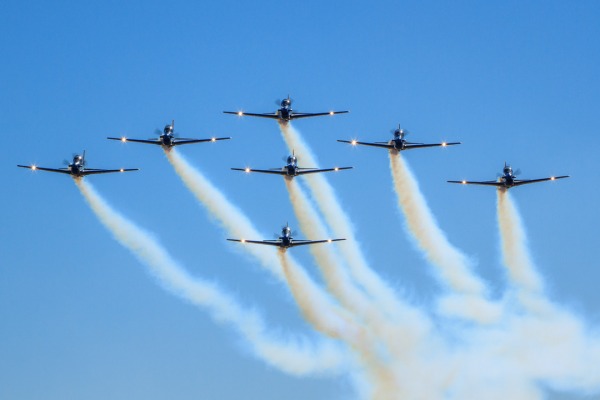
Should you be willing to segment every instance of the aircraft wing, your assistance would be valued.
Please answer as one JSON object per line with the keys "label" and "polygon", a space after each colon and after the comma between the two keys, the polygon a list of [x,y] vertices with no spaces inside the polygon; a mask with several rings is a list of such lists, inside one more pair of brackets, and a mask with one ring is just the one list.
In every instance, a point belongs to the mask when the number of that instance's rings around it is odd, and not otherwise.
{"label": "aircraft wing", "polygon": [[254,240],[238,239],[226,239],[229,241],[244,243],[257,244],[268,245],[277,247],[281,247],[281,241],[279,240],[268,240],[258,241]]}
{"label": "aircraft wing", "polygon": [[442,142],[444,143],[430,144],[409,143],[406,143],[404,148],[403,150],[415,149],[416,148],[437,147],[441,146],[442,147],[461,144],[461,142]]}
{"label": "aircraft wing", "polygon": [[137,139],[121,138],[107,137],[107,139],[114,140],[116,140],[124,142],[131,142],[142,143],[158,145],[162,145],[162,142],[159,140],[147,140]]}
{"label": "aircraft wing", "polygon": [[558,176],[554,177],[551,177],[538,179],[526,180],[515,180],[514,182],[514,186],[520,186],[522,185],[534,183],[546,181],[550,181],[571,177],[569,176]]}
{"label": "aircraft wing", "polygon": [[299,169],[298,171],[298,175],[302,175],[306,174],[317,173],[335,171],[351,169],[354,167],[335,167],[337,168],[319,169]]}
{"label": "aircraft wing", "polygon": [[231,114],[241,116],[248,116],[265,118],[274,119],[279,119],[279,117],[277,113],[256,113],[236,112],[224,111],[224,113],[229,114]]}
{"label": "aircraft wing", "polygon": [[268,170],[254,169],[230,168],[233,170],[247,172],[247,173],[254,172],[272,174],[283,175],[287,175],[287,174],[284,170],[280,169]]}
{"label": "aircraft wing", "polygon": [[365,142],[353,141],[341,140],[337,140],[338,142],[347,143],[354,145],[361,145],[377,147],[389,149],[394,149],[396,148],[392,145],[385,143],[379,143]]}
{"label": "aircraft wing", "polygon": [[315,113],[303,113],[293,112],[290,116],[290,120],[304,118],[322,116],[332,115],[339,114],[347,113],[350,111],[329,111],[331,112]]}
{"label": "aircraft wing", "polygon": [[329,243],[333,242],[347,240],[345,239],[329,239],[325,240],[294,240],[291,242],[289,247],[293,247],[305,245],[309,245],[321,243]]}
{"label": "aircraft wing", "polygon": [[223,140],[227,140],[232,139],[229,137],[222,137],[224,138],[219,138],[199,139],[177,139],[177,137],[173,143],[173,147],[174,146],[197,143],[209,142],[213,142]]}
{"label": "aircraft wing", "polygon": [[112,170],[104,169],[89,169],[85,168],[81,173],[82,176],[92,175],[96,174],[113,173],[135,171],[140,170],[136,168],[134,169],[116,169]]}
{"label": "aircraft wing", "polygon": [[44,171],[61,173],[70,175],[71,173],[69,169],[58,169],[46,168],[34,166],[17,165],[18,167],[25,168],[33,170],[40,170]]}
{"label": "aircraft wing", "polygon": [[463,184],[484,185],[489,186],[504,187],[504,183],[503,182],[495,181],[448,181],[446,182],[452,183]]}

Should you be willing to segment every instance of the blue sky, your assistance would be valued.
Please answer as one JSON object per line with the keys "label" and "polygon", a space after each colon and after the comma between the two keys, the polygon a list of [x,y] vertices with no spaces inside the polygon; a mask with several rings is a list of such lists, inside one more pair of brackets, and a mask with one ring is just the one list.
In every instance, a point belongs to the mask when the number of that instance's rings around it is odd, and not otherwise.
{"label": "blue sky", "polygon": [[[453,244],[478,261],[476,269],[498,294],[503,286],[493,190],[445,184],[446,179],[493,179],[506,161],[521,169],[525,178],[569,173],[572,179],[514,190],[529,237],[532,253],[555,301],[573,309],[596,330],[600,323],[596,248],[600,245],[597,177],[600,92],[600,5],[596,2],[378,2],[284,3],[212,2],[105,2],[99,3],[10,1],[3,3],[4,17],[0,30],[0,120],[8,136],[1,162],[4,175],[0,256],[0,397],[27,399],[223,398],[349,398],[354,391],[346,376],[292,378],[266,365],[249,353],[243,340],[227,326],[216,323],[205,313],[163,290],[145,268],[102,227],[69,178],[17,169],[16,164],[55,166],[86,148],[90,167],[140,167],[137,173],[89,178],[96,188],[120,212],[154,234],[191,273],[217,282],[243,303],[259,309],[276,330],[317,336],[300,316],[289,293],[237,249],[182,184],[159,148],[107,141],[106,136],[150,137],[173,118],[178,132],[187,137],[232,136],[232,141],[187,147],[180,151],[212,180],[268,237],[287,221],[296,224],[283,182],[268,176],[247,176],[230,171],[229,167],[279,167],[287,151],[275,122],[224,115],[222,110],[275,111],[275,100],[290,94],[298,111],[351,110],[349,115],[300,121],[296,125],[323,165],[351,165],[356,169],[329,177],[353,223],[360,243],[374,269],[415,303],[429,308],[440,288],[406,231],[396,204],[386,154],[375,149],[345,147],[335,139],[386,140],[398,122],[411,131],[415,141],[458,140],[461,146],[412,152],[406,156],[435,215]],[[580,399],[581,394],[552,394],[551,399]],[[314,272],[306,250],[297,255]]]}

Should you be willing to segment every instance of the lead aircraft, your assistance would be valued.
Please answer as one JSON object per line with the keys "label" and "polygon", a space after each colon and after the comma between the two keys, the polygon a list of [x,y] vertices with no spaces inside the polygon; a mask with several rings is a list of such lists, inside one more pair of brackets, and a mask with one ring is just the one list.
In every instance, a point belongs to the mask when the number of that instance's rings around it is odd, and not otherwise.
{"label": "lead aircraft", "polygon": [[292,100],[289,96],[280,102],[280,108],[273,113],[249,113],[241,111],[234,112],[232,111],[224,111],[225,114],[231,114],[241,116],[248,116],[264,118],[275,119],[282,123],[287,123],[292,120],[296,119],[339,114],[347,113],[350,111],[333,111],[317,113],[302,113],[294,111],[291,109]]}
{"label": "lead aircraft", "polygon": [[337,142],[348,143],[354,146],[357,145],[363,145],[384,148],[398,152],[401,151],[419,148],[434,147],[442,146],[440,147],[462,144],[459,142],[446,142],[431,144],[417,143],[409,142],[404,138],[408,133],[407,131],[401,128],[399,124],[397,129],[393,130],[394,138],[386,142],[362,142],[355,140],[347,141],[349,140],[339,140]]}
{"label": "lead aircraft", "polygon": [[140,169],[103,169],[85,168],[85,150],[82,155],[75,155],[72,162],[68,163],[67,167],[55,169],[51,168],[39,167],[35,165],[26,166],[24,165],[16,165],[19,167],[34,170],[39,170],[58,173],[68,174],[76,178],[80,178],[88,175],[110,173],[136,171]]}
{"label": "lead aircraft", "polygon": [[[168,124],[164,127],[163,132],[157,139],[131,139],[124,137],[117,138],[115,137],[109,137],[106,139],[117,140],[124,142],[132,142],[159,145],[168,151],[175,146],[189,144],[208,142],[212,142],[232,139],[228,137],[217,138],[215,137],[204,139],[192,139],[175,137],[174,130],[174,119],[171,124]],[[159,134],[161,130],[157,130]]]}
{"label": "lead aircraft", "polygon": [[301,240],[293,239],[291,229],[287,223],[282,229],[281,235],[278,239],[272,240],[258,240],[236,239],[228,239],[226,240],[243,243],[258,244],[278,247],[281,249],[285,250],[289,248],[298,246],[307,245],[317,244],[322,243],[329,243],[333,242],[347,240],[345,239],[336,239],[314,240]]}
{"label": "lead aircraft", "polygon": [[232,170],[241,171],[248,173],[255,172],[260,173],[281,175],[290,180],[296,176],[307,174],[336,171],[351,169],[354,167],[337,167],[325,169],[309,168],[302,168],[297,166],[297,158],[294,153],[287,157],[287,164],[281,168],[263,169],[239,168],[231,168]]}
{"label": "lead aircraft", "polygon": [[513,187],[545,181],[553,181],[559,179],[567,178],[570,176],[555,176],[537,179],[518,179],[515,177],[519,174],[518,170],[514,173],[512,167],[505,162],[502,175],[500,175],[498,179],[494,181],[468,181],[464,180],[460,181],[446,181],[450,183],[494,186],[503,189],[509,189]]}

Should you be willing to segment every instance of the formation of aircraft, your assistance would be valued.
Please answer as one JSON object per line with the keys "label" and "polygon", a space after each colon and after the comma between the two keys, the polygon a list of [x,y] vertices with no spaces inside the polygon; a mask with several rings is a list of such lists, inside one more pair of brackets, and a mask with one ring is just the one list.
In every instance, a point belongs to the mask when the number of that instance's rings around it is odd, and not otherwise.
{"label": "formation of aircraft", "polygon": [[355,140],[339,140],[337,142],[348,143],[354,146],[357,145],[373,146],[395,151],[401,151],[419,148],[434,147],[443,147],[461,144],[460,142],[446,142],[430,144],[408,142],[404,137],[408,134],[407,130],[402,129],[399,124],[397,129],[393,130],[393,139],[383,142],[362,142]]}
{"label": "formation of aircraft", "polygon": [[292,120],[303,118],[332,115],[339,114],[348,113],[348,111],[334,111],[315,113],[302,113],[294,111],[291,109],[292,100],[289,96],[280,102],[280,108],[276,111],[272,113],[249,113],[241,111],[234,112],[232,111],[224,111],[225,114],[231,114],[241,116],[248,116],[264,118],[275,119],[282,123],[287,123]]}
{"label": "formation of aircraft", "polygon": [[513,172],[512,167],[505,162],[502,175],[500,175],[498,179],[493,181],[468,181],[464,180],[460,181],[448,181],[449,183],[466,184],[493,186],[503,189],[507,189],[518,186],[546,181],[552,181],[570,177],[568,176],[555,176],[537,179],[517,179],[516,176],[520,173],[517,171]]}
{"label": "formation of aircraft", "polygon": [[282,228],[281,236],[277,239],[271,240],[258,240],[236,239],[226,239],[229,241],[244,243],[256,244],[272,246],[278,247],[281,249],[285,250],[289,248],[298,246],[318,244],[323,243],[329,243],[346,240],[345,238],[339,239],[311,240],[303,240],[293,239],[292,235],[292,231],[288,224]]}
{"label": "formation of aircraft", "polygon": [[287,157],[287,164],[281,168],[263,169],[239,168],[231,168],[232,170],[241,171],[248,173],[255,172],[260,173],[281,175],[288,179],[301,175],[334,171],[335,172],[342,170],[352,169],[354,167],[337,167],[324,169],[312,168],[302,168],[297,165],[297,158],[294,153]]}
{"label": "formation of aircraft", "polygon": [[75,155],[72,162],[67,164],[69,166],[62,168],[51,168],[39,167],[35,165],[25,166],[27,165],[18,165],[18,167],[34,170],[39,170],[64,174],[68,174],[76,178],[80,178],[89,175],[98,174],[113,173],[135,171],[140,170],[138,169],[98,169],[85,167],[85,151],[80,155]]}
{"label": "formation of aircraft", "polygon": [[[460,142],[445,142],[432,144],[409,142],[404,138],[408,132],[399,126],[393,132],[394,138],[386,142],[360,142],[356,140],[338,140],[338,142],[384,148],[394,152],[427,147],[443,147],[461,144]],[[34,165],[18,165],[18,167],[59,173],[71,175],[75,178],[81,178],[88,175],[135,171],[139,169],[106,169],[86,168],[85,151],[80,155],[75,155],[72,162],[63,168],[47,168]],[[227,140],[231,137],[201,139],[175,138],[174,119],[170,124],[166,125],[158,138],[144,140],[136,139],[110,137],[106,139],[159,145],[168,152],[174,147],[179,145]],[[265,169],[237,168],[231,170],[281,175],[288,180],[300,175],[336,171],[350,169],[354,167],[337,167],[324,169],[314,168],[302,168],[298,166],[296,154],[287,157],[287,164],[280,168]],[[539,182],[568,178],[570,176],[558,176],[536,179],[517,179],[518,172],[513,172],[512,167],[505,162],[502,175],[495,181],[447,181],[451,183],[493,186],[503,189]],[[334,111],[319,113],[304,113],[294,112],[291,107],[292,101],[289,96],[281,102],[281,107],[275,113],[252,113],[224,111],[223,113],[275,119],[283,124],[295,119],[346,113],[349,111]],[[284,250],[292,247],[334,242],[347,240],[343,238],[318,240],[297,240],[293,238],[291,229],[287,223],[282,229],[281,236],[274,240],[227,239],[236,242],[274,246]]]}
{"label": "formation of aircraft", "polygon": [[[204,139],[192,139],[175,137],[174,128],[174,119],[171,124],[167,124],[158,138],[152,139],[132,139],[124,137],[116,138],[118,137],[109,137],[106,139],[117,140],[123,142],[131,142],[158,145],[162,146],[165,150],[169,150],[175,146],[198,143],[209,142],[232,139],[228,137],[217,138],[215,137]],[[161,132],[157,130],[159,134]]]}

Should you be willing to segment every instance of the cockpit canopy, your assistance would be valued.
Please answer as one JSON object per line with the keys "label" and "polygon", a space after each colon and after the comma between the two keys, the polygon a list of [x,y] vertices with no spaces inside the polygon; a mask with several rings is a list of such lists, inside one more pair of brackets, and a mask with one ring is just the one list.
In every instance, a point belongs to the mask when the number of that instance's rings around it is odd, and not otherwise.
{"label": "cockpit canopy", "polygon": [[405,133],[404,129],[399,128],[395,130],[394,133],[395,138],[403,139],[406,132]]}

